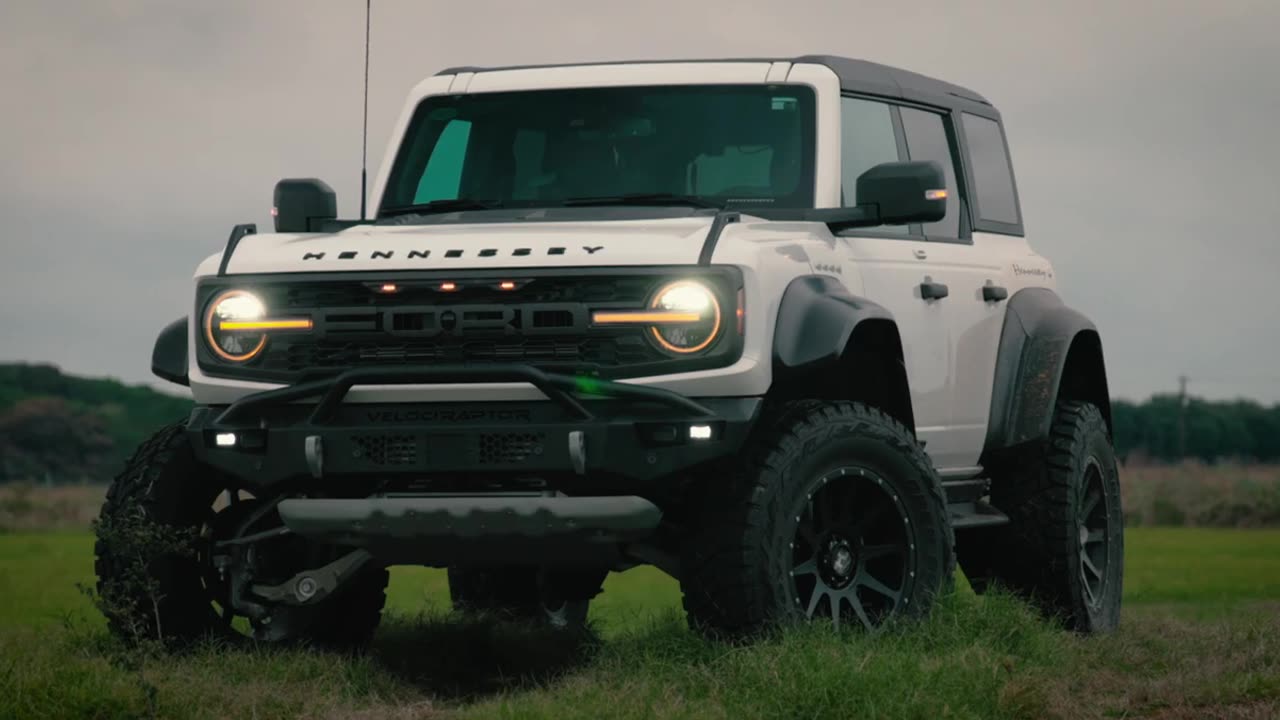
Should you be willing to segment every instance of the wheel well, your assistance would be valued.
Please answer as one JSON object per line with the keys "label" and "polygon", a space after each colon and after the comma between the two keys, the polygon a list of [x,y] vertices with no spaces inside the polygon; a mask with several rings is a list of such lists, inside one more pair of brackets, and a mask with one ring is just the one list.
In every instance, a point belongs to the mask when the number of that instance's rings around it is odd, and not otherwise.
{"label": "wheel well", "polygon": [[857,401],[879,409],[902,423],[914,434],[914,419],[901,341],[896,325],[889,319],[866,319],[856,325],[837,362],[777,378],[768,395],[775,400],[812,399]]}
{"label": "wheel well", "polygon": [[1059,384],[1057,399],[1059,403],[1072,400],[1092,403],[1100,409],[1106,422],[1109,433],[1113,433],[1111,408],[1100,337],[1096,331],[1082,330],[1073,339],[1069,348]]}

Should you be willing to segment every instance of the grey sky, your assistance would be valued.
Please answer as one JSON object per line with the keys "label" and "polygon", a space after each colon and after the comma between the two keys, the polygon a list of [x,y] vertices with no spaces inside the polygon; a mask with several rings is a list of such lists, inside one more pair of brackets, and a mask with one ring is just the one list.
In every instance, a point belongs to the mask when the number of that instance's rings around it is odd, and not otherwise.
{"label": "grey sky", "polygon": [[[1103,333],[1114,394],[1134,398],[1176,388],[1176,376],[1188,373],[1193,394],[1280,400],[1280,235],[1276,216],[1280,145],[1280,4],[1273,0],[1068,2],[974,1],[740,3],[735,0],[438,3],[374,0],[370,136],[371,166],[380,162],[387,134],[409,87],[442,67],[629,58],[843,54],[897,65],[972,87],[994,101],[1006,117],[1030,241],[1056,264],[1066,300],[1094,318]],[[336,187],[344,215],[357,210],[363,1],[9,0],[0,11],[0,360],[50,360],[73,372],[149,382],[149,354],[156,331],[187,308],[191,274],[198,260],[219,249],[234,222],[268,223],[271,187],[282,176],[319,176]]]}

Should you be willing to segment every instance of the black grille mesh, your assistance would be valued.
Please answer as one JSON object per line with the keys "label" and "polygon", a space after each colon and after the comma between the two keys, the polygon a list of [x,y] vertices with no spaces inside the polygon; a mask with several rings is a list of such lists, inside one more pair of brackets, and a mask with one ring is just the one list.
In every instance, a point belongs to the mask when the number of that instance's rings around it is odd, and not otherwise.
{"label": "black grille mesh", "polygon": [[403,435],[363,434],[351,436],[357,458],[378,466],[398,466],[413,465],[417,463],[417,442],[413,436]]}
{"label": "black grille mesh", "polygon": [[485,465],[516,464],[524,461],[531,456],[542,455],[545,437],[542,433],[483,433],[478,436],[477,444],[478,462]]}

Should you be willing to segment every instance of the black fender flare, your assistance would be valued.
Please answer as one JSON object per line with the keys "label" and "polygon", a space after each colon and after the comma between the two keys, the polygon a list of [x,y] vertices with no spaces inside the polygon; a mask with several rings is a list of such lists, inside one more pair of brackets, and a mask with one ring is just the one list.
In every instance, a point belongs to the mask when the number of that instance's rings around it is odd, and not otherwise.
{"label": "black fender flare", "polygon": [[170,323],[161,331],[154,344],[152,358],[152,373],[165,380],[184,386],[189,386],[188,369],[188,317],[183,317]]}
{"label": "black fender flare", "polygon": [[1064,374],[1074,353],[1079,353],[1074,361],[1100,375],[1086,388],[1073,388],[1072,392],[1098,404],[1110,427],[1111,415],[1100,341],[1096,326],[1083,314],[1065,305],[1057,294],[1047,288],[1026,288],[1015,293],[1008,303],[998,346],[984,456],[1048,438],[1057,402],[1063,389]]}
{"label": "black fender flare", "polygon": [[886,320],[893,323],[893,316],[887,309],[871,301],[853,295],[836,279],[828,276],[808,275],[794,278],[785,290],[779,307],[773,341],[773,358],[775,373],[808,372],[840,361],[857,326],[867,320]]}

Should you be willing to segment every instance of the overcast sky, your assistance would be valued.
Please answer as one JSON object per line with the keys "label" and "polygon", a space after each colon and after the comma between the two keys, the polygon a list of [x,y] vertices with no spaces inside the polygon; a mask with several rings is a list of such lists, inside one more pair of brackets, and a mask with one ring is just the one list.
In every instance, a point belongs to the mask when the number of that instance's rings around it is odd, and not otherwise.
{"label": "overcast sky", "polygon": [[[998,2],[965,1],[744,3],[739,0],[428,2],[374,0],[369,159],[376,166],[405,94],[417,81],[444,67],[644,58],[842,54],[892,64],[973,87],[1005,114],[1030,242],[1056,265],[1065,300],[1092,317],[1102,330],[1113,394],[1136,399],[1176,388],[1178,375],[1188,374],[1192,394],[1280,401],[1280,132],[1280,2],[1273,0]],[[0,361],[51,361],[71,372],[149,382],[150,347],[159,328],[187,310],[192,270],[200,259],[221,248],[233,223],[269,224],[270,190],[281,176],[318,176],[336,187],[343,216],[357,211],[364,3],[358,0],[177,2],[170,0],[4,0],[0,13]]]}

